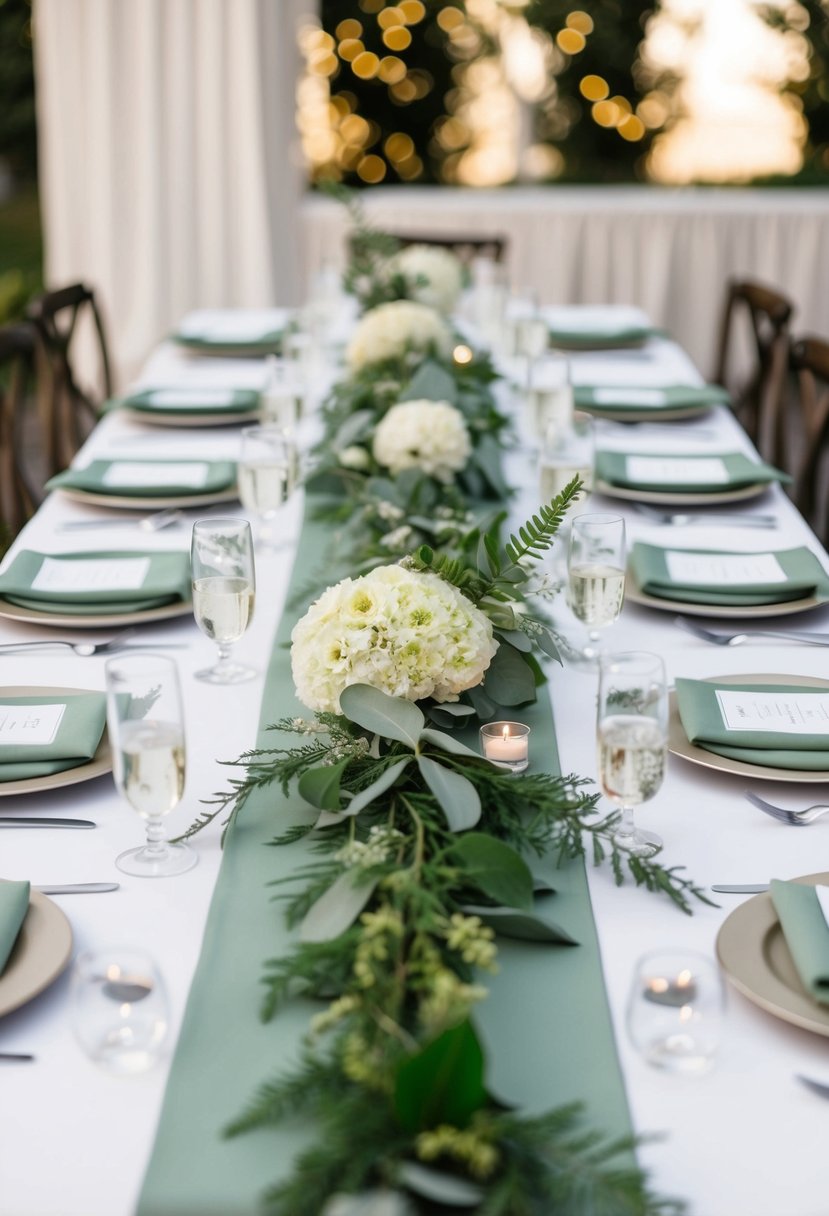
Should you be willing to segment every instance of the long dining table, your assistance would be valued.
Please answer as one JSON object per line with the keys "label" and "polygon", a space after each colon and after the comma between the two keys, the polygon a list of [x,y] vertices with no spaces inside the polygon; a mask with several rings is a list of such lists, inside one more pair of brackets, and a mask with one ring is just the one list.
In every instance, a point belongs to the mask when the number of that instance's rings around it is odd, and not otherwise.
{"label": "long dining table", "polygon": [[[172,1016],[171,1044],[155,1070],[121,1078],[96,1067],[78,1046],[72,1028],[71,967],[31,1002],[0,1019],[0,1052],[31,1052],[32,1063],[0,1063],[0,1213],[4,1216],[128,1216],[137,1204],[222,854],[218,820],[194,839],[200,863],[181,877],[154,880],[126,877],[113,865],[117,853],[141,841],[143,826],[106,776],[62,788],[0,800],[0,814],[84,816],[97,822],[94,832],[2,829],[2,876],[34,883],[118,881],[115,893],[53,896],[71,922],[75,952],[94,946],[136,944],[155,957],[167,986]],[[829,1081],[828,1039],[783,1021],[729,987],[722,1043],[714,1067],[704,1075],[682,1076],[654,1069],[633,1047],[626,1029],[626,1005],[636,959],[661,947],[698,951],[714,959],[717,933],[745,895],[711,895],[715,907],[694,901],[692,917],[681,914],[665,897],[615,882],[608,867],[589,867],[589,883],[615,1037],[635,1130],[645,1138],[637,1153],[658,1193],[686,1200],[689,1216],[824,1216],[828,1208],[824,1125],[829,1105],[795,1079],[798,1072]],[[670,756],[665,782],[657,796],[637,811],[637,822],[664,836],[664,864],[682,866],[698,885],[763,882],[821,871],[826,823],[798,832],[765,816],[745,800],[746,779]],[[255,741],[263,680],[224,689],[198,682],[193,673],[211,662],[214,648],[188,614],[142,626],[133,641],[176,646],[187,723],[187,782],[184,800],[168,819],[171,831],[183,831],[200,811],[202,802],[229,785],[226,767]],[[628,603],[606,638],[609,649],[657,651],[665,660],[668,678],[757,674],[826,675],[828,650],[769,638],[726,649],[692,638],[674,625],[674,613]],[[592,493],[588,509],[611,510],[625,517],[629,540],[754,553],[805,544],[829,570],[827,556],[779,486],[773,485],[759,498],[722,508],[734,522],[666,525],[640,515],[633,503]],[[192,510],[182,524],[148,535],[135,524],[140,513],[104,511],[53,492],[14,543],[4,565],[24,546],[51,553],[107,549],[188,550]],[[80,465],[102,457],[231,459],[238,453],[239,427],[161,428],[114,409],[103,418],[77,458]],[[727,408],[719,405],[703,416],[668,424],[597,422],[597,443],[606,450],[684,454],[754,449]],[[594,777],[596,675],[566,663],[547,668],[562,771]],[[302,514],[301,493],[288,502],[279,527],[289,546],[258,558],[256,609],[251,627],[234,649],[241,660],[265,671],[284,604]],[[629,384],[701,383],[698,371],[670,338],[656,336],[635,352],[582,352],[572,358],[573,380],[587,384],[627,375]],[[41,686],[103,690],[105,660],[47,648],[0,655],[0,688]],[[179,384],[196,374],[215,385],[243,371],[249,385],[264,382],[264,362],[248,359],[243,366],[185,355],[168,343],[152,353],[139,384]],[[520,445],[505,452],[506,478],[520,489],[509,510],[516,521],[537,505],[534,457]],[[112,632],[40,627],[0,616],[0,644],[72,637],[106,637]],[[820,782],[790,784],[783,778],[753,785],[773,800],[795,807],[821,801],[827,791]],[[829,632],[829,607],[824,605],[776,623]],[[743,517],[771,512],[775,525],[758,530],[741,526]],[[105,516],[120,525],[66,531],[64,525]],[[517,398],[505,383],[499,391],[507,406]],[[226,513],[245,515],[236,503]]]}

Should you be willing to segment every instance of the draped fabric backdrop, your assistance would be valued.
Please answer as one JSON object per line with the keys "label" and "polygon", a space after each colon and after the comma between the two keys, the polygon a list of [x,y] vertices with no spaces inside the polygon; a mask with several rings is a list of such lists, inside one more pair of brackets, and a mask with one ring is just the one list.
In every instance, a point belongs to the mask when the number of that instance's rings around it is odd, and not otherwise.
{"label": "draped fabric backdrop", "polygon": [[300,303],[303,285],[296,229],[302,172],[296,147],[294,101],[300,58],[294,33],[299,16],[313,6],[307,0],[123,0],[34,0],[41,201],[48,286],[82,280],[95,289],[105,310],[115,367],[121,384],[134,373],[154,343],[189,309],[200,306],[251,306]]}

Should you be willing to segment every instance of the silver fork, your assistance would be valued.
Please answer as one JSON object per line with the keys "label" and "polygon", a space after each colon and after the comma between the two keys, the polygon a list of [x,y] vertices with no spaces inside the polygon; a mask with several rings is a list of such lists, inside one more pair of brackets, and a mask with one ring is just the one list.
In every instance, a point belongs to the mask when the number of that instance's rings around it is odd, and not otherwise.
{"label": "silver fork", "polygon": [[113,526],[126,527],[134,526],[146,533],[154,533],[183,520],[185,515],[178,509],[166,509],[136,520],[128,517],[114,519],[110,518],[67,522],[58,525],[58,531],[68,531],[104,528]]}
{"label": "silver fork", "polygon": [[655,522],[665,525],[682,526],[687,524],[700,523],[724,526],[762,528],[777,527],[776,517],[768,514],[748,515],[730,515],[704,512],[690,513],[681,513],[660,511],[641,503],[635,503],[634,506],[637,511]]}
{"label": "silver fork", "polygon": [[126,639],[135,634],[135,628],[130,628],[122,631],[113,637],[103,642],[93,643],[74,642],[67,640],[55,640],[51,639],[18,643],[11,643],[0,645],[0,653],[12,653],[29,649],[53,647],[69,648],[80,656],[87,657],[116,650],[122,647]]}
{"label": "silver fork", "polygon": [[674,618],[675,624],[687,632],[705,641],[722,646],[738,646],[756,637],[767,637],[808,644],[829,646],[829,633],[802,631],[789,631],[755,630],[732,634],[723,633],[710,630],[680,615]]}
{"label": "silver fork", "polygon": [[778,806],[747,790],[744,795],[750,803],[779,822],[794,826],[807,826],[829,812],[829,805],[823,804],[815,804],[798,812]]}

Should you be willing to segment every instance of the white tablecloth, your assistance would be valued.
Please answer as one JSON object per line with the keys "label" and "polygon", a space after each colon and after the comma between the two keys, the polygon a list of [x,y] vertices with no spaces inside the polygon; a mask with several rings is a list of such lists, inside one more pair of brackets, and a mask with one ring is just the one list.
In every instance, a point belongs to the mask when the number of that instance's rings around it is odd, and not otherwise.
{"label": "white tablecloth", "polygon": [[[594,870],[590,882],[621,1061],[637,1131],[664,1135],[640,1153],[659,1191],[688,1199],[690,1216],[822,1216],[826,1213],[825,1124],[829,1109],[793,1079],[797,1071],[829,1077],[828,1041],[783,1023],[729,991],[725,1041],[716,1069],[702,1078],[681,1078],[655,1072],[630,1048],[625,1031],[625,1001],[635,959],[651,947],[684,946],[712,955],[718,928],[740,897],[723,895],[720,908],[695,907],[693,917],[682,916],[665,899],[628,887],[618,890],[606,870]],[[127,1216],[134,1208],[153,1134],[169,1061],[145,1076],[121,1079],[97,1070],[74,1042],[70,1022],[70,981],[67,973],[37,1000],[0,1021],[0,1051],[33,1051],[35,1064],[0,1064],[0,1212],[9,1216]],[[2,831],[2,876],[36,882],[118,880],[122,888],[115,894],[56,897],[72,921],[76,947],[138,942],[157,958],[169,988],[175,1028],[179,1026],[220,855],[217,825],[196,838],[200,864],[188,874],[168,880],[129,879],[114,868],[114,856],[141,839],[142,826],[105,778],[50,794],[14,800],[14,811],[90,816],[100,825],[95,832]],[[742,797],[744,781],[671,758],[663,790],[636,817],[665,836],[665,863],[682,864],[700,885],[794,876],[823,869],[823,825],[802,833],[777,824],[752,808]],[[187,711],[188,775],[186,797],[169,822],[180,831],[196,816],[200,801],[228,784],[218,760],[234,758],[253,743],[263,682],[224,689],[197,683],[192,672],[210,662],[214,648],[188,618],[146,627],[148,639],[186,643],[178,654]],[[612,647],[657,650],[666,658],[670,678],[744,672],[825,673],[828,651],[768,641],[726,651],[695,641],[672,626],[671,616],[627,605],[612,633]],[[144,426],[113,414],[91,438],[86,455],[234,455],[236,428],[194,433]],[[71,534],[56,530],[62,521],[93,517],[97,512],[55,494],[16,543],[60,552],[82,547],[187,548],[188,528],[147,537],[129,528]],[[594,675],[555,668],[550,683],[563,768],[584,775],[594,774]],[[673,529],[670,540],[688,546],[707,540],[747,550],[804,543],[821,550],[782,493],[776,489],[746,510],[774,510],[780,525],[773,531]],[[3,684],[54,684],[102,689],[104,661],[47,651],[0,658]],[[289,558],[279,555],[259,560],[256,616],[237,649],[240,658],[264,669],[289,574]],[[685,448],[748,447],[727,411],[720,410],[703,419],[675,426]],[[644,428],[602,427],[603,443],[667,448],[673,440]],[[633,538],[666,540],[667,529],[651,526],[626,505],[595,497],[592,505],[622,510]],[[820,800],[827,787],[768,783],[767,795],[798,805]],[[510,480],[525,487],[514,514],[536,503],[525,457],[509,457]],[[0,620],[0,642],[48,636],[47,630]],[[155,359],[149,378],[174,372],[182,357],[166,348]],[[802,627],[829,628],[829,607],[795,618]],[[681,353],[660,343],[644,353],[652,358],[683,364]],[[300,502],[292,502],[286,532],[298,527]],[[697,374],[684,360],[688,380]]]}

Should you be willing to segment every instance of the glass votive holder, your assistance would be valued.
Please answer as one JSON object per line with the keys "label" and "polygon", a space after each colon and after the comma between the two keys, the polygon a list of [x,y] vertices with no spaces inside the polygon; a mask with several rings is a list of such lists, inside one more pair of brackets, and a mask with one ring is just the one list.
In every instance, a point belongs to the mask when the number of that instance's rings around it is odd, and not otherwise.
{"label": "glass votive holder", "polygon": [[116,946],[86,950],[78,956],[72,973],[71,994],[73,1030],[79,1044],[93,1061],[108,1071],[120,1075],[132,1075],[146,1072],[159,1061],[168,1035],[170,1020],[166,991],[157,966],[147,954],[138,948]]}
{"label": "glass votive holder", "polygon": [[515,774],[524,771],[528,765],[528,755],[530,727],[522,723],[509,721],[495,721],[480,726],[480,743],[482,754],[489,760],[503,764]]}
{"label": "glass votive holder", "polygon": [[676,1073],[703,1073],[712,1067],[719,1046],[724,1009],[723,985],[716,963],[705,955],[683,950],[663,950],[644,955],[636,964],[627,1007],[627,1030],[632,1043],[648,1063],[663,1070]]}

